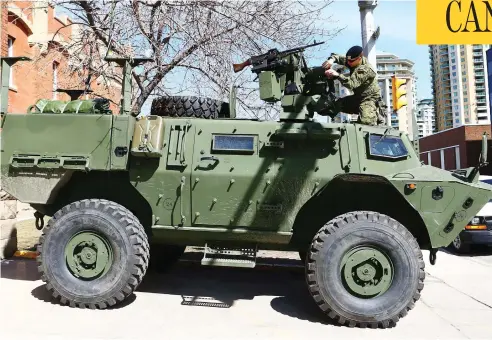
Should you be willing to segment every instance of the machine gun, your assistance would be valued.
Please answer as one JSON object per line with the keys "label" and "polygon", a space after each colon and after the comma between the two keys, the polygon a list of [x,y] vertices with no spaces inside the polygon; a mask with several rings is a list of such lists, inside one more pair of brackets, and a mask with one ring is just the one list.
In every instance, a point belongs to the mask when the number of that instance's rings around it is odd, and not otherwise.
{"label": "machine gun", "polygon": [[315,43],[282,51],[272,49],[263,54],[251,57],[243,63],[233,64],[234,72],[239,72],[248,66],[252,66],[252,72],[256,74],[259,81],[259,92],[261,100],[270,103],[281,101],[282,112],[280,116],[280,120],[305,120],[313,117],[314,112],[323,113],[336,100],[334,80],[326,77],[324,68],[320,66],[316,67],[308,67],[303,54],[304,50],[310,47],[323,44],[324,42]]}
{"label": "machine gun", "polygon": [[319,45],[324,44],[324,42],[315,42],[311,44],[282,51],[279,51],[275,48],[270,50],[263,54],[251,57],[242,63],[237,64],[233,64],[233,68],[235,73],[242,71],[245,67],[253,65],[252,72],[257,74],[263,71],[270,71],[275,70],[279,68],[288,64],[284,59],[286,57],[292,54],[302,52],[306,49],[312,47]]}

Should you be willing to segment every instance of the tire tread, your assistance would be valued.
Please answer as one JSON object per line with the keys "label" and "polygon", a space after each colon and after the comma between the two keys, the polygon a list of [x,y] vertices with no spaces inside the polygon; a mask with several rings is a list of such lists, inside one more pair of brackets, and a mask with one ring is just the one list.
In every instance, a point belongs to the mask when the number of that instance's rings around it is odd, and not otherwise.
{"label": "tire tread", "polygon": [[[70,306],[81,308],[103,309],[120,303],[136,290],[141,283],[148,267],[150,254],[149,251],[149,243],[144,228],[134,214],[122,206],[114,202],[103,199],[86,199],[74,202],[67,205],[54,214],[45,227],[39,241],[37,249],[38,254],[36,259],[38,266],[38,271],[41,275],[42,281],[46,283],[46,287],[53,297],[59,301],[62,305],[70,304]],[[53,228],[54,222],[62,216],[69,212],[83,208],[92,208],[109,214],[118,219],[122,225],[125,225],[125,231],[133,248],[133,265],[130,278],[127,281],[123,289],[110,296],[104,300],[96,303],[89,303],[70,301],[69,297],[64,296],[51,285],[45,274],[45,269],[42,260],[43,246],[47,234],[51,232],[57,232]]]}
{"label": "tire tread", "polygon": [[[420,294],[424,286],[425,274],[423,256],[416,239],[408,230],[395,220],[388,216],[374,212],[366,211],[356,211],[343,214],[335,218],[322,227],[313,238],[313,241],[307,255],[306,274],[306,279],[310,294],[316,303],[327,316],[342,325],[353,327],[387,328],[391,326],[395,326],[398,321],[405,316],[414,308],[415,304],[420,298]],[[419,283],[411,301],[394,317],[375,322],[361,322],[354,320],[347,319],[343,316],[337,313],[321,296],[316,279],[316,267],[317,255],[326,240],[350,222],[354,222],[362,217],[374,221],[386,220],[391,227],[411,242],[415,254],[418,259],[419,267]]]}

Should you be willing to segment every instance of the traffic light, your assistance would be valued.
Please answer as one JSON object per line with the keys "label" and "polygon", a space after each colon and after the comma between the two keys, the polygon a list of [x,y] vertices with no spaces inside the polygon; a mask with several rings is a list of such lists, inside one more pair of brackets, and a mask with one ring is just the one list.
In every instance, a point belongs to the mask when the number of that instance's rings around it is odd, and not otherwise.
{"label": "traffic light", "polygon": [[392,87],[393,107],[393,111],[397,111],[402,107],[407,105],[406,95],[407,93],[406,87],[407,81],[406,79],[397,78],[396,76],[392,76]]}

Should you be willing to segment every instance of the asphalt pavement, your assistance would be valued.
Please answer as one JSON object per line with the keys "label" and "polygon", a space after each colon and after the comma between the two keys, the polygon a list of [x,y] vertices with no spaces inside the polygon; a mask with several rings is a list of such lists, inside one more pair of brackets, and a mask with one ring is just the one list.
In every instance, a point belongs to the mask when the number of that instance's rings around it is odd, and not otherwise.
{"label": "asphalt pavement", "polygon": [[424,290],[414,309],[392,329],[366,329],[350,328],[333,324],[322,315],[308,294],[300,261],[278,258],[268,261],[254,269],[207,267],[187,262],[181,263],[165,274],[149,273],[136,293],[121,306],[110,310],[81,310],[53,303],[37,273],[35,261],[22,259],[5,260],[1,264],[0,295],[0,339],[85,339],[188,339],[192,338],[209,339],[369,339],[492,339],[492,252],[484,251],[477,254],[461,256],[443,252],[438,253],[436,266],[430,266],[428,259],[428,252],[424,252],[427,273]]}

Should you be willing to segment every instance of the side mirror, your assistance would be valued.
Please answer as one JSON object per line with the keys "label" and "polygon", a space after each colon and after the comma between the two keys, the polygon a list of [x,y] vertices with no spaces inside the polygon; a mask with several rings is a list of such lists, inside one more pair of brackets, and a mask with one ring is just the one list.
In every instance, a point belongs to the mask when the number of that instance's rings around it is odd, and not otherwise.
{"label": "side mirror", "polygon": [[482,148],[480,158],[481,156],[480,162],[481,166],[487,165],[488,164],[487,159],[487,152],[488,146],[487,135],[485,131],[482,136]]}

